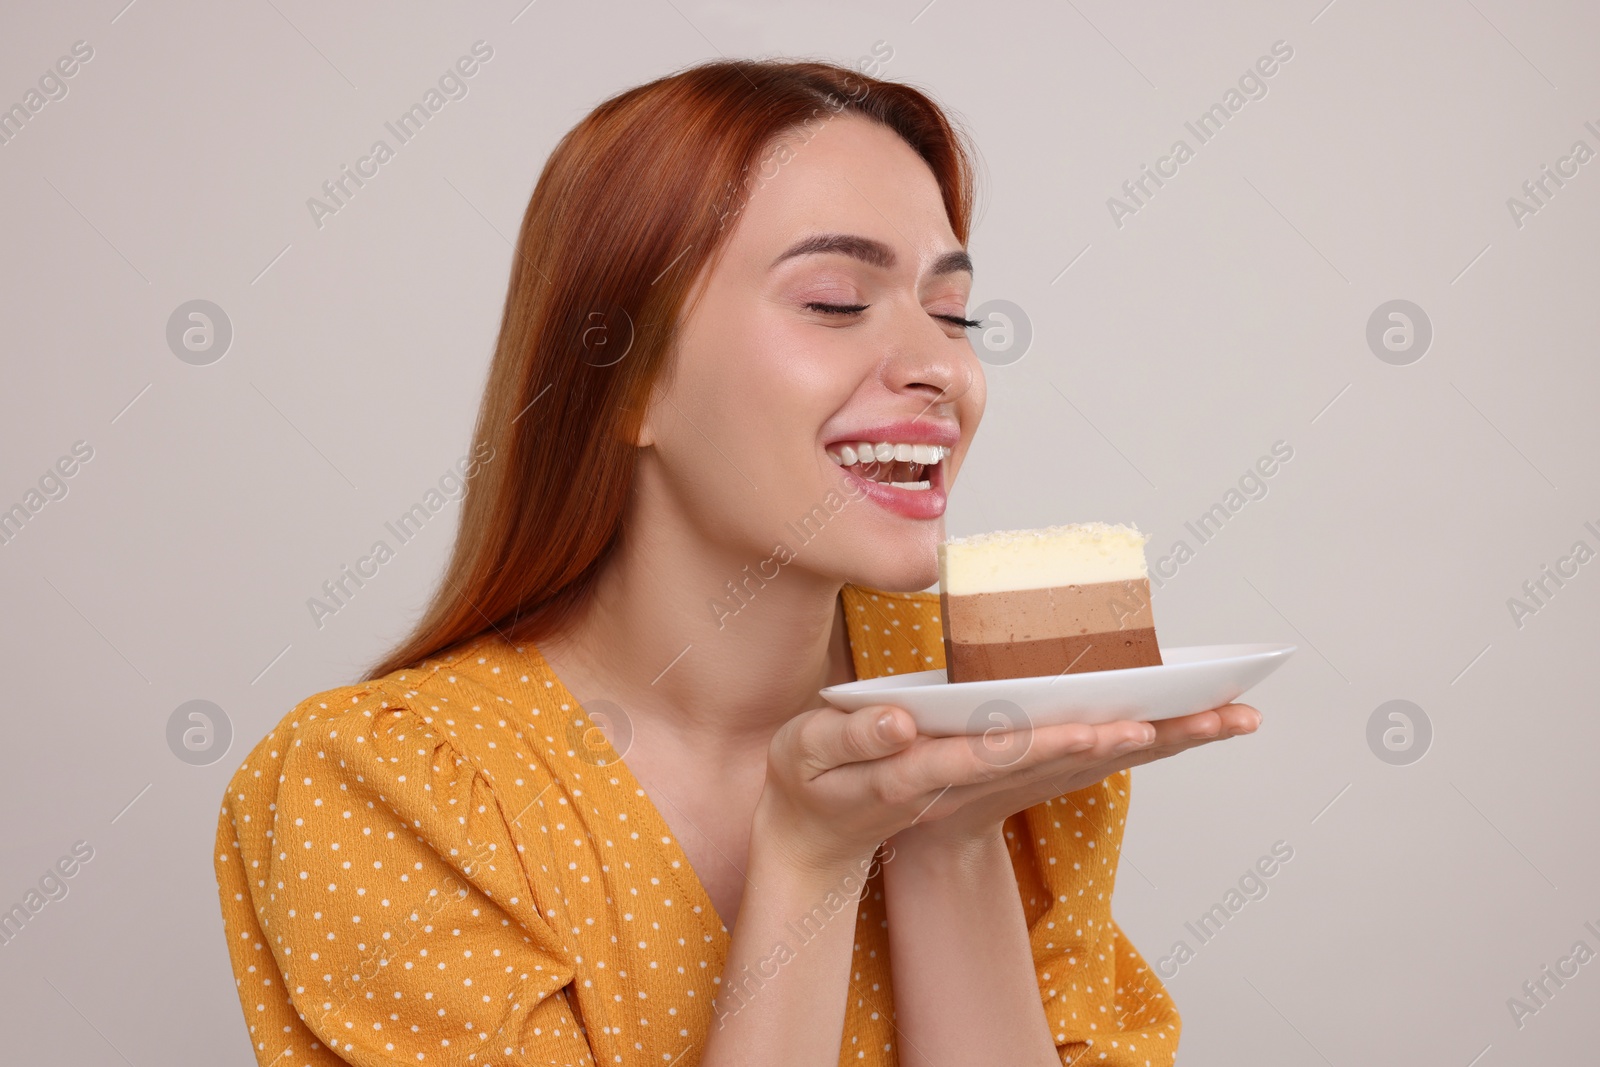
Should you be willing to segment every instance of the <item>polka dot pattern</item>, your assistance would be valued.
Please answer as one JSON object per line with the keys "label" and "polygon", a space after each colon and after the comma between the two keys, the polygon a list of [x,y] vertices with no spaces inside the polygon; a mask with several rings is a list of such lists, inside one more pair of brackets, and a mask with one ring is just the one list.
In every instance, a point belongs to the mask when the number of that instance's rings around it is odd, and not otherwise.
{"label": "polka dot pattern", "polygon": [[[231,779],[219,816],[215,865],[232,970],[257,1061],[264,1067],[328,1067],[332,1065],[695,1064],[715,1021],[713,1002],[731,938],[665,820],[615,751],[576,753],[571,743],[591,726],[584,711],[532,646],[514,647],[492,632],[381,680],[331,689],[300,702],[252,751]],[[1125,772],[1010,817],[1005,829],[1029,925],[1041,998],[1064,1064],[1165,1065],[1174,1061],[1181,1022],[1161,983],[1110,918],[1110,904],[1131,776]],[[944,654],[936,593],[891,593],[847,585],[842,594],[859,678],[942,667]],[[879,870],[859,906],[840,1064],[897,1064],[886,913]]]}

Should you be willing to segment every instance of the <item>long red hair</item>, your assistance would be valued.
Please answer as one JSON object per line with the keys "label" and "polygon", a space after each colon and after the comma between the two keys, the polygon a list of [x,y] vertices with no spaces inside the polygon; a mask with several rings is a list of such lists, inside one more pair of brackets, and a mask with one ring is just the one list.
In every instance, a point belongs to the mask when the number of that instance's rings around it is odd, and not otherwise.
{"label": "long red hair", "polygon": [[620,93],[601,103],[562,138],[544,165],[521,224],[499,335],[474,433],[474,454],[483,460],[467,483],[454,546],[442,581],[409,636],[369,669],[367,681],[401,670],[493,628],[512,641],[536,644],[576,618],[604,561],[619,541],[636,463],[635,438],[658,375],[668,370],[684,300],[733,227],[748,197],[786,160],[781,150],[762,156],[778,135],[792,130],[804,137],[837,114],[858,114],[892,129],[926,161],[936,178],[953,233],[966,246],[976,191],[970,140],[923,91],[829,63],[733,60],[700,64]]}

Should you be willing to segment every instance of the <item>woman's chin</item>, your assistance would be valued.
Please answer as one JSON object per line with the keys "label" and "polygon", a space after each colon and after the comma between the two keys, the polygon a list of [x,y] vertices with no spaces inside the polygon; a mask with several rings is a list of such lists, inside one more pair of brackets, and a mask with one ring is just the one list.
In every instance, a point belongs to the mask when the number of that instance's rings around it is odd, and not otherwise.
{"label": "woman's chin", "polygon": [[823,495],[824,504],[807,505],[803,493],[789,506],[776,505],[776,515],[790,517],[788,522],[780,522],[769,536],[787,547],[790,555],[777,561],[837,581],[896,592],[921,591],[937,583],[937,545],[946,538],[943,517],[918,519],[896,514],[861,496],[851,500],[842,494]]}
{"label": "woman's chin", "polygon": [[843,578],[847,583],[893,592],[914,592],[929,588],[938,582],[937,561],[931,548],[925,560],[902,554],[893,558],[873,558],[866,554],[850,561]]}

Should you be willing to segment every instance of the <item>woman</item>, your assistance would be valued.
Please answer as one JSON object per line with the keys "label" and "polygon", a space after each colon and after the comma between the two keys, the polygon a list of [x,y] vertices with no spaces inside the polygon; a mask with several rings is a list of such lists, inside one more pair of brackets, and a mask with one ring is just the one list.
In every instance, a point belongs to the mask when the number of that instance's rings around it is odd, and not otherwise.
{"label": "woman", "polygon": [[261,1064],[1024,1064],[1173,1062],[1180,1018],[1108,910],[1133,765],[1257,727],[1258,712],[1242,704],[1164,722],[1056,726],[984,740],[921,737],[903,708],[828,709],[817,693],[825,685],[943,664],[935,563],[945,501],[984,411],[984,378],[966,335],[972,172],[965,140],[923,93],[825,63],[736,62],[699,65],[606,100],[560,142],[540,176],[522,225],[500,335],[475,434],[477,458],[446,578],[413,634],[361,681],[304,700],[257,746],[231,782],[219,825],[217,867],[232,961]]}

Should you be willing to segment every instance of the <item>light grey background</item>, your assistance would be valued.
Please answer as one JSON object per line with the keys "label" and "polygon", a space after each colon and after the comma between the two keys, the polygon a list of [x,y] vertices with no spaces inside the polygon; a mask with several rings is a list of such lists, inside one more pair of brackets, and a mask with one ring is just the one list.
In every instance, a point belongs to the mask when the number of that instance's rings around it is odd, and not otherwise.
{"label": "light grey background", "polygon": [[[80,439],[94,455],[0,554],[7,757],[0,788],[0,905],[11,906],[79,839],[96,854],[0,955],[7,1063],[252,1063],[222,936],[210,851],[222,787],[251,745],[301,698],[344,681],[400,636],[437,578],[453,533],[453,504],[319,630],[305,603],[464,455],[502,305],[514,234],[540,167],[558,137],[607,94],[718,54],[858,58],[891,47],[883,75],[928,87],[971,127],[984,159],[975,300],[1008,299],[1027,313],[1034,339],[1021,360],[989,368],[990,407],[950,508],[951,534],[1088,519],[1138,522],[1156,560],[1278,440],[1294,455],[1155,595],[1163,644],[1293,640],[1302,651],[1248,698],[1266,714],[1260,734],[1138,770],[1114,913],[1154,965],[1182,938],[1197,952],[1167,983],[1184,1017],[1181,1064],[1569,1063],[1594,1046],[1600,963],[1589,963],[1519,1028],[1506,1001],[1600,926],[1594,667],[1600,563],[1591,561],[1518,627],[1506,602],[1581,540],[1599,549],[1595,343],[1600,160],[1590,162],[1519,228],[1506,202],[1600,123],[1593,6],[1499,0],[1187,4],[759,4],[686,0],[329,6],[293,0],[216,5],[113,1],[10,7],[0,37],[0,105],[10,106],[79,39],[95,54],[0,153],[4,389],[0,391],[0,507],[10,508]],[[480,38],[495,52],[456,99],[319,230],[305,204]],[[233,723],[232,748],[206,767],[180,762],[165,740],[172,711],[193,698],[216,701]],[[1380,361],[1365,341],[1369,315],[1394,298],[1419,304],[1435,331],[1424,358],[1403,367]],[[235,330],[224,359],[194,367],[168,349],[167,318],[192,298],[219,304]],[[1415,701],[1433,727],[1425,758],[1397,767],[1368,748],[1368,718],[1389,699]],[[1294,54],[1207,145],[1184,129],[1280,39]],[[1295,855],[1208,945],[1185,930],[1281,839]],[[1106,200],[1182,137],[1196,155],[1119,228]]]}

